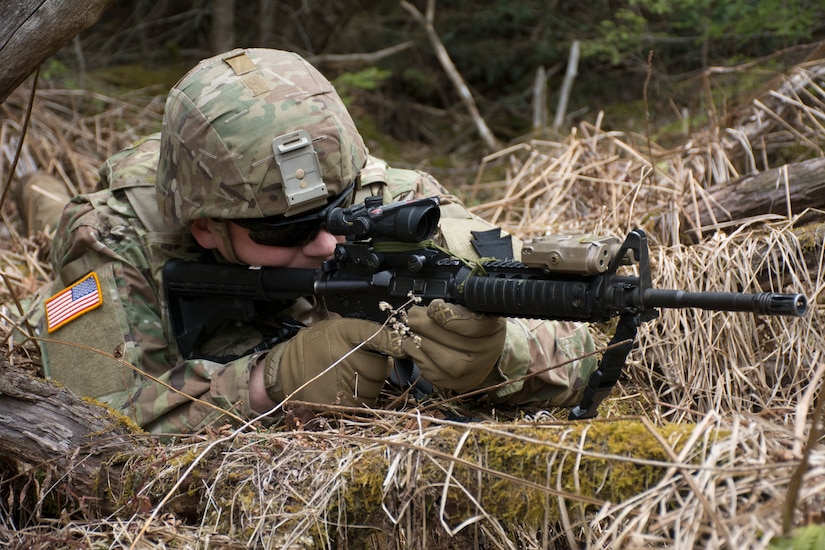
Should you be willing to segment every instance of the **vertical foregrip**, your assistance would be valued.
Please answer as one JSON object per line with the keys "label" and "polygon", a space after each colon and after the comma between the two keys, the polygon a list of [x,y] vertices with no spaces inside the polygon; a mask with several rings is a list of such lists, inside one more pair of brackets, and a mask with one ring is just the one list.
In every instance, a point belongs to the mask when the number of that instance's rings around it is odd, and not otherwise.
{"label": "vertical foregrip", "polygon": [[592,299],[588,283],[572,281],[534,280],[477,276],[468,278],[465,283],[463,298],[465,305],[475,311],[513,317],[518,317],[567,320],[590,320],[594,315]]}

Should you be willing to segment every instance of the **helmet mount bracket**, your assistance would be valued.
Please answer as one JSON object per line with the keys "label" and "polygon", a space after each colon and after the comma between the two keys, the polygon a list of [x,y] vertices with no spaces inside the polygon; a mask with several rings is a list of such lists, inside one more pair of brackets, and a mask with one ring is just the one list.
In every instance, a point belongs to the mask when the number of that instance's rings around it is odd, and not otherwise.
{"label": "helmet mount bracket", "polygon": [[287,201],[287,210],[283,213],[287,217],[323,206],[328,201],[328,192],[327,187],[322,178],[321,168],[317,153],[312,144],[312,138],[306,130],[298,130],[273,138],[272,147],[276,162],[280,170]]}

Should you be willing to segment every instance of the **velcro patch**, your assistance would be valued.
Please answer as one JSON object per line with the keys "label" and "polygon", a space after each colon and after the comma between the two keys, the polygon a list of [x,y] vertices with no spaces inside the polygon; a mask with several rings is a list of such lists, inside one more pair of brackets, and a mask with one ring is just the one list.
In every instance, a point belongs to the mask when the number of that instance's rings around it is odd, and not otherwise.
{"label": "velcro patch", "polygon": [[103,303],[99,280],[95,271],[91,273],[45,301],[45,311],[47,323],[47,329],[50,334],[59,328],[89,311],[99,306]]}
{"label": "velcro patch", "polygon": [[256,96],[269,91],[273,89],[273,84],[258,73],[254,73],[243,76],[241,80],[242,83],[252,96]]}
{"label": "velcro patch", "polygon": [[232,68],[236,75],[241,75],[256,70],[257,67],[250,57],[244,52],[239,53],[239,54],[222,59]]}

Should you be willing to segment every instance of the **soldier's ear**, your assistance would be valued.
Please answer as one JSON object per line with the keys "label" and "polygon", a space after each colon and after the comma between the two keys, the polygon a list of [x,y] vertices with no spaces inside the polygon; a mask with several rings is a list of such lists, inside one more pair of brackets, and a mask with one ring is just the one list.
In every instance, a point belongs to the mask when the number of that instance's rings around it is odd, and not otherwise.
{"label": "soldier's ear", "polygon": [[190,225],[190,231],[195,239],[202,248],[209,250],[219,248],[220,237],[214,229],[213,225],[208,218],[197,218],[192,221]]}

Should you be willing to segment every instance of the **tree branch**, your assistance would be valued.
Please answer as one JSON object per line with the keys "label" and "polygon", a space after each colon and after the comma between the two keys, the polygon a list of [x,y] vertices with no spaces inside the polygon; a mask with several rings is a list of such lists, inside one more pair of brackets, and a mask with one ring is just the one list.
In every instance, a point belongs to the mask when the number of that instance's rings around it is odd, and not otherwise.
{"label": "tree branch", "polygon": [[435,54],[459,95],[463,104],[473,119],[480,135],[490,150],[496,150],[500,149],[500,144],[481,116],[479,112],[472,94],[454,64],[434,28],[433,23],[435,7],[435,0],[428,0],[426,17],[413,5],[407,1],[401,0],[401,6],[411,14],[425,29]]}

